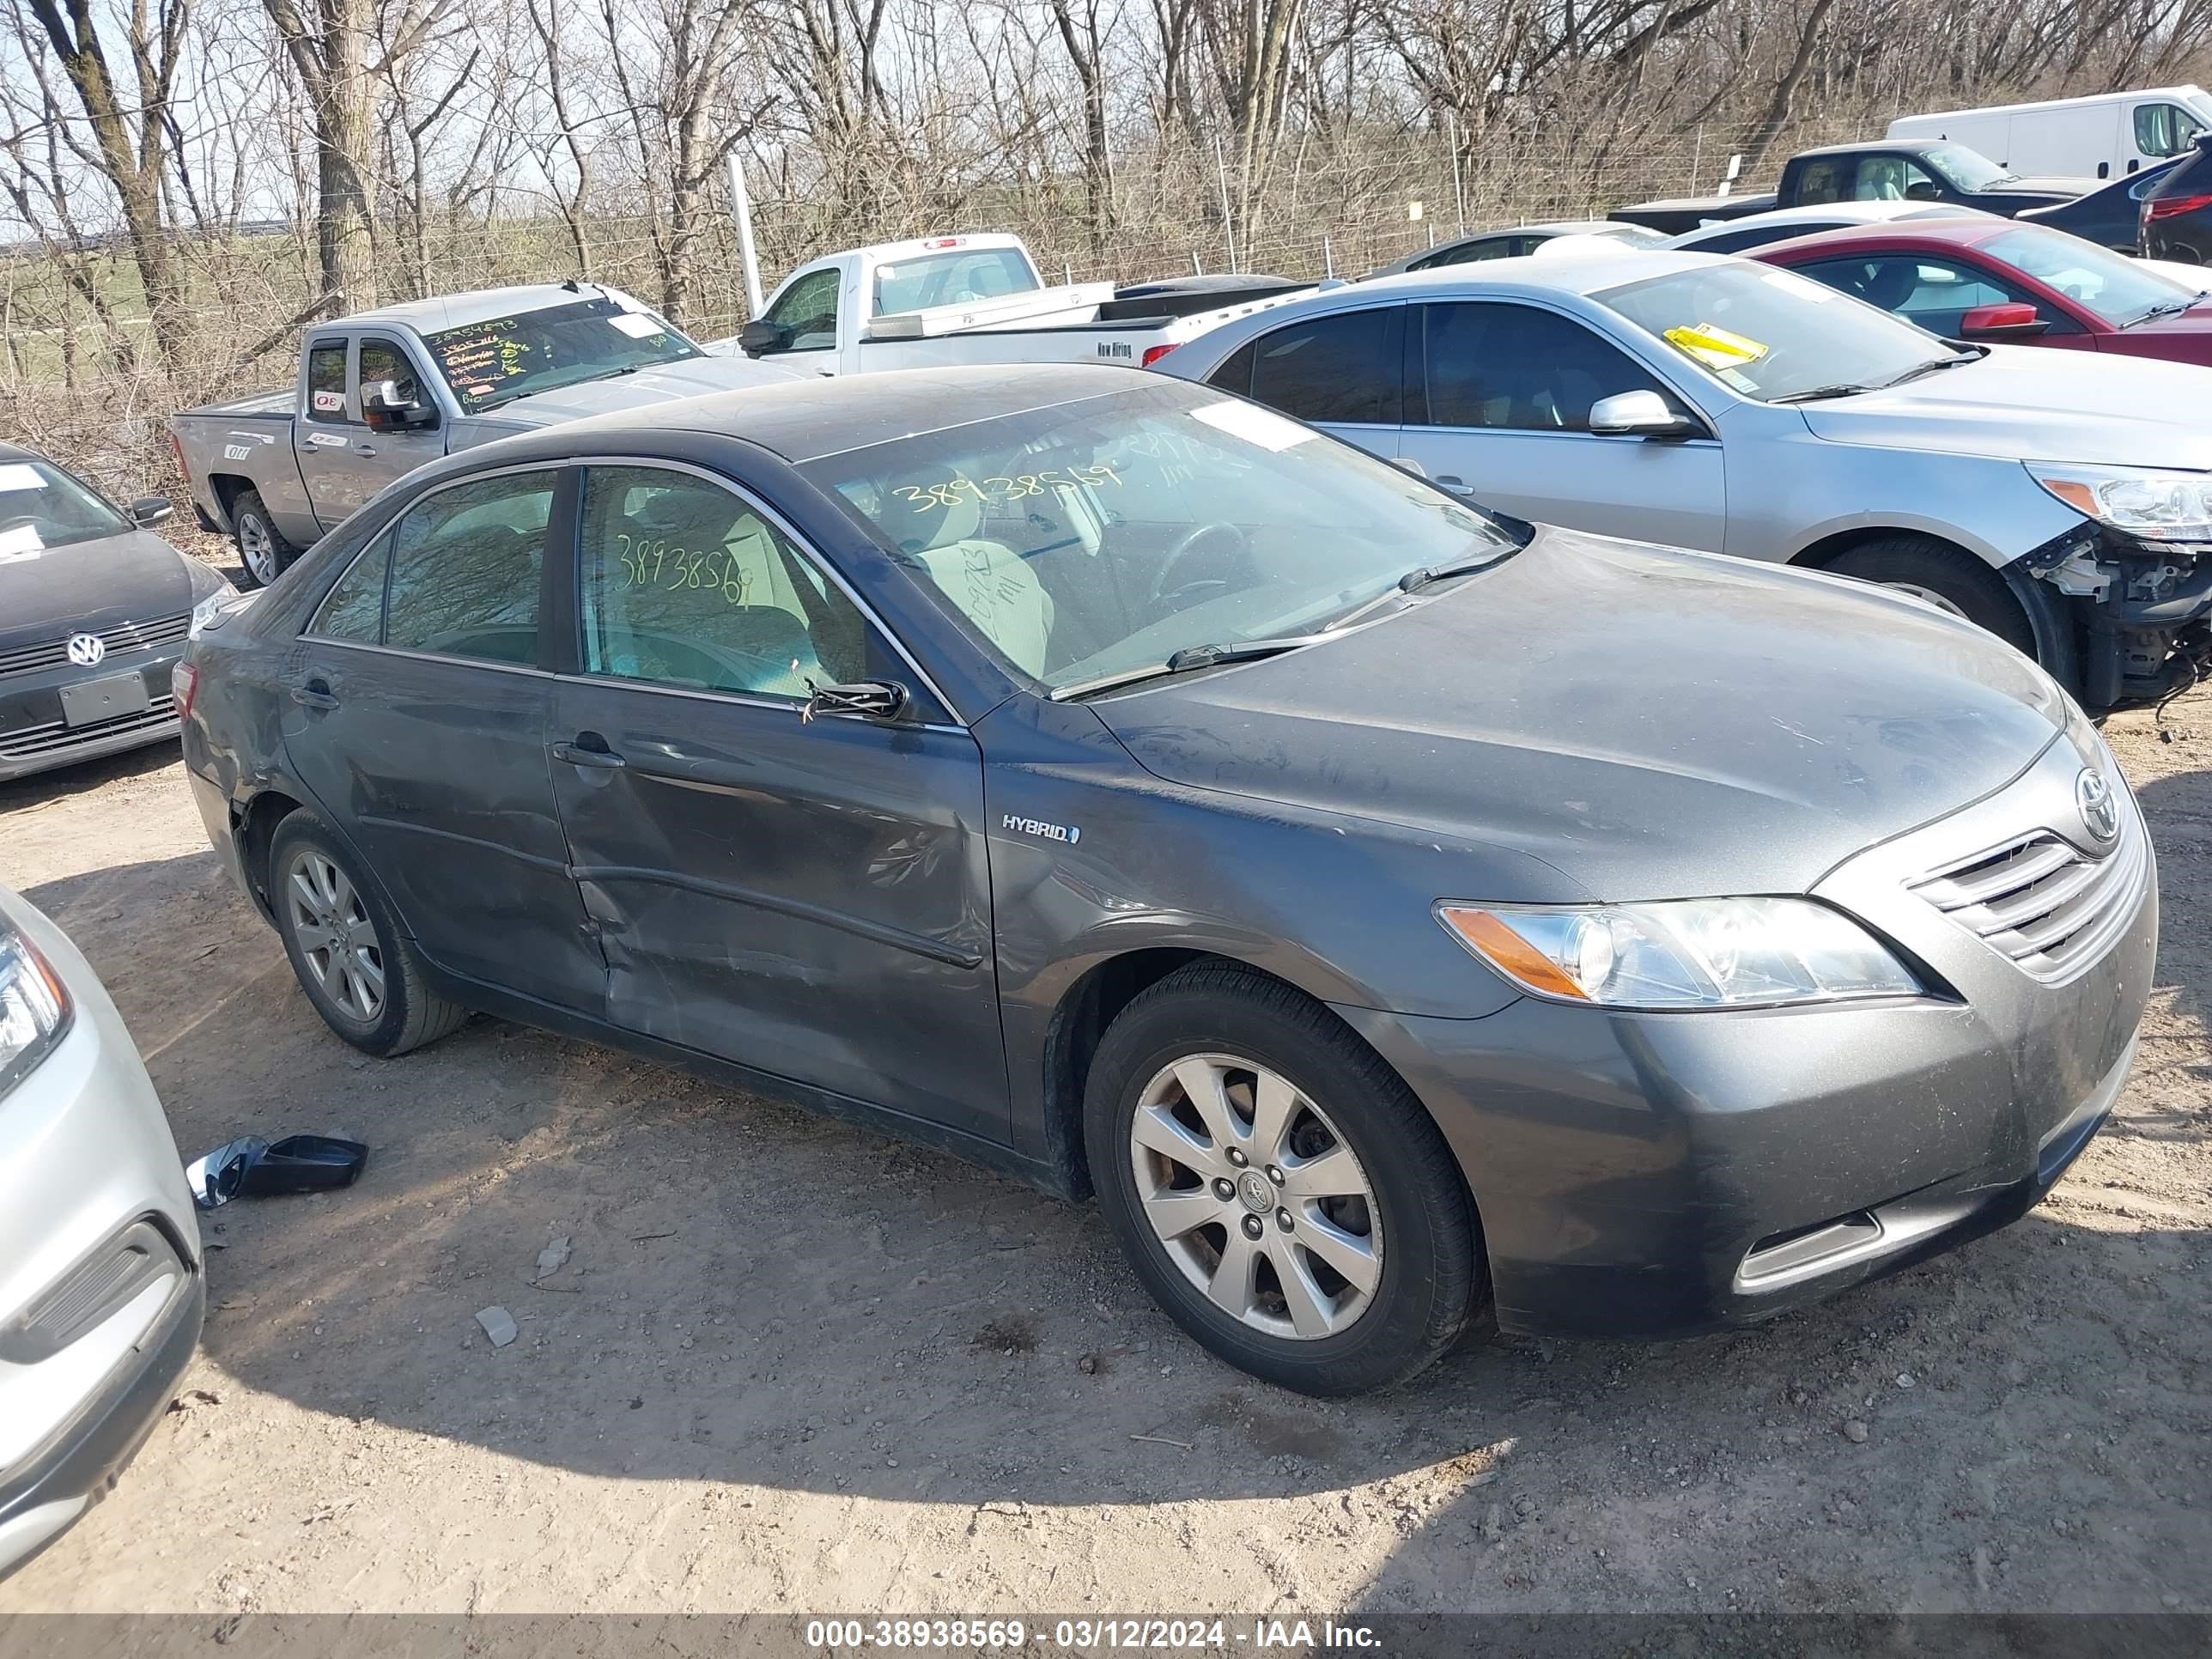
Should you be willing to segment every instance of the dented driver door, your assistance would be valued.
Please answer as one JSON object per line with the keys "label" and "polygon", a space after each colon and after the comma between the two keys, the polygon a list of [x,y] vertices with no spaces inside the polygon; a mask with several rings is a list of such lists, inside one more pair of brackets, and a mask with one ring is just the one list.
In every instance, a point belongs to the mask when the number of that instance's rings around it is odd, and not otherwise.
{"label": "dented driver door", "polygon": [[842,715],[803,718],[810,684],[917,678],[848,597],[771,514],[715,479],[661,465],[587,468],[579,542],[581,672],[560,680],[549,758],[576,883],[608,963],[606,1014],[618,1026],[1002,1144],[1010,1114],[994,963],[980,750],[918,684],[915,714],[894,725]]}

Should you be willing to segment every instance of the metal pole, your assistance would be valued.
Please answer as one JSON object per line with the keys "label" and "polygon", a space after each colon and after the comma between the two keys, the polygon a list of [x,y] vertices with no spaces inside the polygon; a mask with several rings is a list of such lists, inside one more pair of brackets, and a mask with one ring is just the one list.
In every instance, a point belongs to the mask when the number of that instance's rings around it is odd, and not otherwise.
{"label": "metal pole", "polygon": [[1463,237],[1466,234],[1463,191],[1456,138],[1456,118],[1451,112],[1446,111],[1448,140],[1455,203],[1455,214],[1458,234]]}
{"label": "metal pole", "polygon": [[1217,168],[1230,270],[1232,273],[1239,269],[1224,158],[1218,132],[1213,140],[1217,158]]}
{"label": "metal pole", "polygon": [[733,148],[728,161],[733,216],[738,234],[742,269],[750,319],[757,319],[764,308],[764,305],[755,244],[750,201],[739,155]]}
{"label": "metal pole", "polygon": [[1325,233],[1323,239],[1324,261],[1324,270],[1325,277],[1334,277],[1333,256],[1329,235]]}

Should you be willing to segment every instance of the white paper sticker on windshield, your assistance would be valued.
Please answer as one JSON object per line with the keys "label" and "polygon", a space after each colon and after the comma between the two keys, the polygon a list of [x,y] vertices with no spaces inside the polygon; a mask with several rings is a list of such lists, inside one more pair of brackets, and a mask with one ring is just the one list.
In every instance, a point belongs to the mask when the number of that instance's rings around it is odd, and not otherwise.
{"label": "white paper sticker on windshield", "polygon": [[1267,410],[1243,403],[1225,402],[1192,410],[1194,417],[1230,434],[1273,452],[1280,452],[1314,438],[1317,434],[1288,419]]}
{"label": "white paper sticker on windshield", "polygon": [[608,318],[609,324],[629,337],[642,339],[656,337],[665,331],[661,325],[651,317],[637,313],[626,312]]}
{"label": "white paper sticker on windshield", "polygon": [[44,549],[43,540],[36,526],[30,525],[16,525],[0,532],[0,560],[12,560],[38,557]]}
{"label": "white paper sticker on windshield", "polygon": [[36,469],[28,464],[0,465],[0,493],[29,490],[43,490],[46,486]]}

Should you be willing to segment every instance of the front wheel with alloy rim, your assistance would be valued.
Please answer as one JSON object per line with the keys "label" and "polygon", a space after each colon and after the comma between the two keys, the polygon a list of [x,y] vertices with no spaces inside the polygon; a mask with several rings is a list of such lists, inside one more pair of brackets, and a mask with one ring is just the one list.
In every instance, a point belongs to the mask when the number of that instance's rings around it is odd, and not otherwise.
{"label": "front wheel with alloy rim", "polygon": [[1931,537],[1909,533],[1883,537],[1848,550],[1823,566],[1827,571],[1893,588],[1976,624],[2033,658],[2036,653],[2033,631],[2025,610],[2002,574],[1969,552]]}
{"label": "front wheel with alloy rim", "polygon": [[1189,1334],[1225,1361],[1288,1389],[1322,1396],[1355,1394],[1401,1382],[1434,1362],[1464,1331],[1485,1285],[1472,1206],[1455,1161],[1429,1115],[1396,1076],[1329,1011],[1288,987],[1235,965],[1206,963],[1180,969],[1132,1001],[1103,1036],[1085,1086],[1085,1147],[1102,1207],[1147,1289]]}
{"label": "front wheel with alloy rim", "polygon": [[377,893],[355,868],[351,854],[316,814],[303,808],[285,817],[272,836],[269,857],[269,892],[281,939],[301,985],[327,1024],[348,1042],[374,1055],[393,1056],[441,1037],[464,1023],[469,1010],[429,991],[420,957]]}
{"label": "front wheel with alloy rim", "polygon": [[255,588],[268,586],[296,558],[300,550],[279,532],[258,492],[248,489],[236,496],[228,510],[245,577],[242,587]]}

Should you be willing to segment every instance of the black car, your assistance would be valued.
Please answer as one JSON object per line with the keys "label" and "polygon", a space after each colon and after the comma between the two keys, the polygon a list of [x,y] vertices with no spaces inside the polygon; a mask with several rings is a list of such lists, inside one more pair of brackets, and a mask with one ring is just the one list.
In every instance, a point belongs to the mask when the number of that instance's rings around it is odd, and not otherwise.
{"label": "black car", "polygon": [[1278,414],[1206,386],[1113,368],[1036,366],[872,374],[677,402],[497,442],[434,464],[374,500],[242,611],[216,617],[179,665],[187,772],[208,830],[334,1031],[371,1054],[395,1054],[450,1032],[475,1008],[623,1047],[984,1161],[1070,1198],[1094,1194],[1152,1294],[1216,1354],[1291,1388],[1340,1394],[1401,1379],[1446,1350],[1487,1300],[1509,1330],[1653,1334],[1759,1319],[2007,1222],[2033,1204],[2096,1130],[2127,1074],[2157,939],[2148,837],[2108,750],[2047,676],[1999,639],[1922,602],[1825,576],[1496,520],[1441,489]]}
{"label": "black car", "polygon": [[2028,210],[2016,216],[2021,222],[2042,224],[2129,254],[2138,252],[2144,200],[2185,158],[2176,158],[2113,180],[2069,202],[2055,206]]}
{"label": "black car", "polygon": [[172,514],[168,501],[151,496],[119,511],[88,484],[52,462],[16,447],[0,445],[0,781],[171,738],[179,728],[170,690],[170,667],[180,657],[195,617],[233,592],[230,585],[216,573],[150,532]]}
{"label": "black car", "polygon": [[1368,274],[1366,280],[1451,265],[1529,255],[1547,243],[1565,237],[1595,237],[1641,248],[1663,246],[1665,239],[1658,233],[1637,225],[1603,220],[1532,223],[1474,233],[1417,251]]}
{"label": "black car", "polygon": [[2212,133],[2198,137],[2192,151],[2170,165],[2141,201],[2139,250],[2142,257],[2201,264],[2212,264]]}

